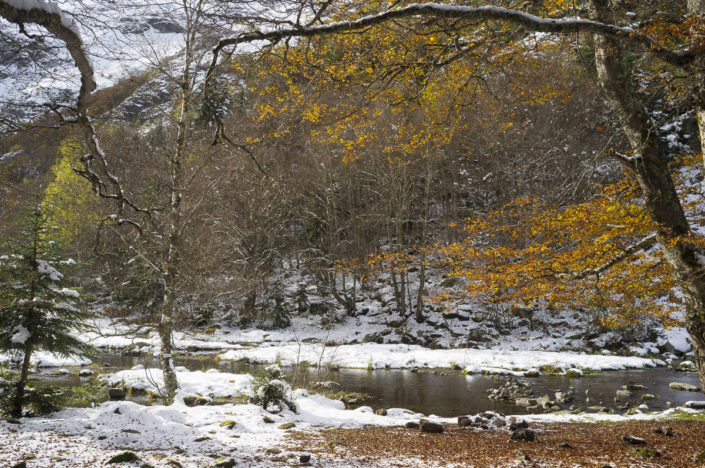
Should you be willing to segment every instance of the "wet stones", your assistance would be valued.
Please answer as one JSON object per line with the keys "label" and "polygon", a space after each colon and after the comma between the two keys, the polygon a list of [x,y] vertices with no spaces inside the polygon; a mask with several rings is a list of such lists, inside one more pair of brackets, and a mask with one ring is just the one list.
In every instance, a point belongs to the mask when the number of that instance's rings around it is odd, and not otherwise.
{"label": "wet stones", "polygon": [[508,377],[502,381],[499,387],[487,390],[489,400],[499,400],[506,401],[529,397],[532,393],[531,389],[528,384],[513,377]]}
{"label": "wet stones", "polygon": [[500,413],[490,412],[486,412],[477,415],[459,416],[457,421],[460,428],[472,428],[476,430],[482,430],[499,429],[505,427],[508,423],[505,417]]}
{"label": "wet stones", "polygon": [[681,382],[672,382],[668,384],[671,391],[686,391],[695,392],[699,391],[698,387],[697,387],[693,385]]}
{"label": "wet stones", "polygon": [[705,401],[688,401],[682,406],[693,409],[705,409]]}
{"label": "wet stones", "polygon": [[647,387],[643,385],[630,383],[631,384],[624,385],[622,386],[622,390],[632,391],[632,392],[636,391],[647,390]]}
{"label": "wet stones", "polygon": [[121,401],[125,399],[126,397],[127,392],[122,388],[109,388],[108,391],[108,395],[110,400],[113,401]]}

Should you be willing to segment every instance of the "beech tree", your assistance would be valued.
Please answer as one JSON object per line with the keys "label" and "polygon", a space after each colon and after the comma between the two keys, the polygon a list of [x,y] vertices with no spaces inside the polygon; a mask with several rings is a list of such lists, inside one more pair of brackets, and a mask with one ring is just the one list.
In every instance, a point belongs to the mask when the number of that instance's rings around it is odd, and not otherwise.
{"label": "beech tree", "polygon": [[[466,32],[490,24],[504,24],[512,27],[493,31],[493,35],[517,33],[516,29],[560,35],[578,33],[588,35],[593,47],[597,79],[629,143],[630,151],[626,154],[613,154],[631,172],[639,188],[644,208],[654,224],[655,235],[672,270],[686,297],[686,325],[692,339],[702,382],[705,388],[705,272],[703,239],[691,230],[667,165],[667,146],[660,137],[646,109],[644,98],[638,92],[629,55],[650,56],[692,77],[689,87],[699,124],[701,143],[705,135],[705,91],[703,87],[703,15],[705,6],[702,1],[688,0],[687,5],[690,16],[677,24],[682,34],[676,39],[660,37],[659,29],[650,24],[634,27],[621,18],[609,0],[587,0],[581,4],[586,10],[568,12],[558,9],[558,15],[570,13],[570,18],[536,16],[529,11],[495,6],[464,6],[434,3],[395,5],[388,9],[375,3],[366,7],[331,1],[302,7],[295,21],[265,22],[255,23],[255,28],[223,39],[214,47],[212,61],[206,77],[205,99],[214,100],[212,86],[223,55],[237,45],[266,40],[271,44],[286,43],[289,39],[363,32],[380,25],[392,22],[421,30],[429,25],[442,24],[445,29]],[[95,88],[92,68],[82,49],[79,35],[57,6],[43,2],[19,2],[12,0],[0,0],[0,16],[15,24],[36,23],[65,42],[83,79],[72,121],[80,125],[85,133],[89,154],[84,159],[85,170],[99,192],[117,202],[121,210],[138,209],[124,197],[117,181],[112,177],[87,112],[85,99]],[[216,112],[216,141],[227,138],[227,131]],[[461,52],[468,44],[456,37],[451,46]],[[576,14],[587,14],[590,19],[575,18]],[[661,2],[672,7],[680,2]],[[347,15],[352,19],[341,19],[340,15]]]}

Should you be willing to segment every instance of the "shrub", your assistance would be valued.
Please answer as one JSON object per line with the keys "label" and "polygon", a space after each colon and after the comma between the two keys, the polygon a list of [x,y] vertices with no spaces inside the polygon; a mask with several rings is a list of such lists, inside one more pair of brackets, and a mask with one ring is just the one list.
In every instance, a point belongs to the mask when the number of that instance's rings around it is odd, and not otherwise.
{"label": "shrub", "polygon": [[284,381],[280,379],[282,372],[278,365],[270,365],[258,371],[255,375],[255,380],[253,386],[254,393],[253,402],[268,411],[274,413],[280,412],[287,408],[296,413],[296,404],[287,397],[292,388]]}

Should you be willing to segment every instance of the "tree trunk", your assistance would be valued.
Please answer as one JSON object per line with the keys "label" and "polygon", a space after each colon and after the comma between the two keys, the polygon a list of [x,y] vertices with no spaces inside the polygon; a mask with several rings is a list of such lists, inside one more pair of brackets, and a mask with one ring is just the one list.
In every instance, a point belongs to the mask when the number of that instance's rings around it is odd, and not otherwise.
{"label": "tree trunk", "polygon": [[15,393],[10,415],[14,418],[19,418],[22,416],[23,402],[30,364],[31,353],[32,351],[30,347],[26,347],[24,351],[24,358],[22,363],[20,376],[15,388]]}
{"label": "tree trunk", "polygon": [[[637,178],[644,200],[644,205],[651,217],[658,224],[657,235],[666,259],[682,285],[686,299],[686,327],[693,343],[695,359],[699,369],[701,383],[705,389],[705,269],[700,260],[704,256],[694,239],[667,166],[665,145],[660,141],[651,125],[643,103],[635,92],[631,75],[627,74],[618,42],[604,36],[594,35],[595,55],[598,78],[615,113],[628,139],[634,155],[625,161]],[[607,0],[590,0],[589,5],[593,19],[606,19],[608,14]]]}

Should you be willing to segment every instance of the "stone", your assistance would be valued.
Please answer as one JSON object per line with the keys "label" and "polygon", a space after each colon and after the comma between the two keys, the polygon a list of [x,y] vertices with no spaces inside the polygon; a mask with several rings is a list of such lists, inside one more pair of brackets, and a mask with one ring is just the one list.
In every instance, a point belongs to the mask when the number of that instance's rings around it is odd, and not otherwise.
{"label": "stone", "polygon": [[671,427],[669,426],[661,426],[653,429],[652,432],[657,434],[661,434],[669,437],[673,436],[673,431]]}
{"label": "stone", "polygon": [[524,376],[527,377],[531,378],[540,377],[541,374],[539,370],[537,369],[533,369],[533,368],[524,372]]}
{"label": "stone", "polygon": [[517,398],[515,401],[516,406],[526,407],[537,406],[537,400],[533,398]]}
{"label": "stone", "polygon": [[418,429],[419,427],[419,423],[413,421],[409,421],[405,423],[405,427],[408,429]]}
{"label": "stone", "polygon": [[309,463],[311,459],[311,455],[309,454],[303,454],[299,456],[299,463],[305,464]]}
{"label": "stone", "polygon": [[637,456],[638,455],[645,458],[656,458],[661,457],[661,453],[656,450],[648,448],[642,448],[636,451]]}
{"label": "stone", "polygon": [[265,452],[266,454],[277,455],[281,453],[281,450],[278,448],[269,448],[265,450]]}
{"label": "stone", "polygon": [[632,445],[641,446],[646,445],[646,441],[645,439],[632,436],[622,436],[622,441],[628,444],[628,445]]}
{"label": "stone", "polygon": [[626,384],[628,385],[623,385],[622,388],[623,390],[634,391],[646,390],[647,388],[646,386],[638,384]]}
{"label": "stone", "polygon": [[428,421],[422,421],[420,424],[420,432],[432,433],[436,434],[444,432],[444,428],[442,424],[440,424]]}
{"label": "stone", "polygon": [[127,394],[127,392],[122,388],[109,388],[108,391],[109,399],[112,401],[120,401],[125,399]]}
{"label": "stone", "polygon": [[25,461],[21,461],[23,462],[20,462],[11,466],[11,468],[27,468],[27,465]]}
{"label": "stone", "polygon": [[284,423],[278,426],[278,429],[287,430],[295,427],[295,423],[291,422],[286,422],[288,423]]}
{"label": "stone", "polygon": [[565,442],[561,443],[559,443],[558,446],[559,448],[568,449],[573,449],[573,447],[569,444]]}
{"label": "stone", "polygon": [[511,435],[510,440],[517,440],[528,441],[533,442],[535,439],[535,435],[534,431],[528,428],[521,428],[514,431]]}
{"label": "stone", "polygon": [[618,390],[617,389],[616,394],[617,399],[628,399],[632,397],[633,395],[632,391],[626,390]]}
{"label": "stone", "polygon": [[679,364],[678,369],[678,370],[682,371],[691,372],[697,372],[697,369],[693,361],[684,361]]}
{"label": "stone", "polygon": [[681,382],[672,382],[668,384],[671,391],[686,391],[695,392],[699,391],[698,387],[697,387],[693,385]]}
{"label": "stone", "polygon": [[223,427],[228,429],[232,429],[236,426],[236,422],[232,420],[226,420],[220,424],[220,427]]}
{"label": "stone", "polygon": [[520,421],[515,418],[510,418],[509,430],[512,431],[516,431],[516,430],[529,427],[527,422],[524,420],[520,420]]}
{"label": "stone", "polygon": [[215,462],[214,466],[218,468],[232,468],[236,466],[236,461],[232,458],[220,458]]}
{"label": "stone", "polygon": [[694,409],[705,409],[705,401],[687,401],[683,406]]}
{"label": "stone", "polygon": [[183,397],[184,404],[189,407],[204,406],[208,404],[210,400],[204,397],[195,395],[188,395]]}
{"label": "stone", "polygon": [[641,399],[646,400],[652,400],[656,397],[654,396],[656,395],[645,393],[641,395]]}
{"label": "stone", "polygon": [[457,419],[457,423],[459,427],[468,427],[474,422],[470,417],[466,416],[459,416]]}
{"label": "stone", "polygon": [[134,453],[129,451],[125,451],[110,458],[106,463],[107,465],[112,464],[129,463],[141,461],[139,457]]}
{"label": "stone", "polygon": [[342,388],[340,384],[336,382],[332,381],[323,381],[325,382],[320,382],[315,385],[315,388],[321,390],[328,392],[337,392],[341,391]]}
{"label": "stone", "polygon": [[376,410],[375,413],[377,415],[383,416],[387,416],[387,410],[383,408]]}
{"label": "stone", "polygon": [[87,377],[93,375],[94,372],[90,369],[81,369],[79,372],[79,376],[82,377]]}
{"label": "stone", "polygon": [[269,424],[275,423],[274,422],[274,420],[273,420],[269,417],[265,415],[263,417],[263,422]]}

